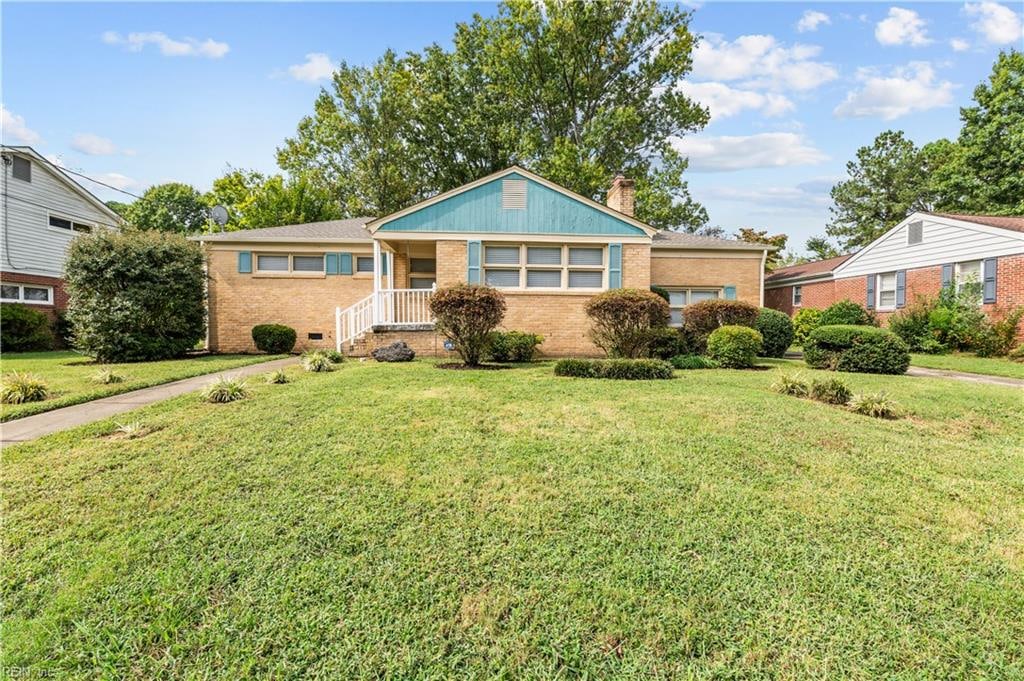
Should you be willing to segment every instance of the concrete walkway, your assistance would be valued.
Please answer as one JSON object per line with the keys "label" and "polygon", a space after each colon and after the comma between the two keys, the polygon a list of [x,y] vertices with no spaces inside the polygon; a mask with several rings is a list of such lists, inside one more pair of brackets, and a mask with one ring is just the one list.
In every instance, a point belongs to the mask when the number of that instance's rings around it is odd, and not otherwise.
{"label": "concrete walkway", "polygon": [[125,412],[198,390],[219,377],[244,377],[279,369],[298,362],[298,357],[290,357],[193,377],[58,409],[0,424],[0,444],[5,445],[28,441],[55,432],[91,423]]}

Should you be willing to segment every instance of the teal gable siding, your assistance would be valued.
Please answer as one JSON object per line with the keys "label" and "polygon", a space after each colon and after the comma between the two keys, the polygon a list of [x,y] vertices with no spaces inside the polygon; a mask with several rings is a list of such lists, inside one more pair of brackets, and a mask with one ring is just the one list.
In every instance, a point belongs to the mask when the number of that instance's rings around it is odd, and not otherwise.
{"label": "teal gable siding", "polygon": [[[511,173],[482,185],[388,222],[379,227],[378,232],[435,232],[458,233],[532,234],[554,234],[600,236],[646,236],[642,229],[515,173]],[[503,179],[527,179],[527,209],[503,209],[502,204],[502,183]]]}

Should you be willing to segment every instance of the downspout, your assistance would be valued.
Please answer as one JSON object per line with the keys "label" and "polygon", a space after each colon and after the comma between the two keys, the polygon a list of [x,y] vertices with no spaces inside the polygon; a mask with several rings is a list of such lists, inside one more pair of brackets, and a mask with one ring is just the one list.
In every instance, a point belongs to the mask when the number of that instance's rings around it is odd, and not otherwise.
{"label": "downspout", "polygon": [[374,237],[373,244],[373,290],[372,313],[373,325],[378,325],[380,322],[380,311],[379,307],[380,295],[380,279],[381,275],[380,268],[380,261],[381,253],[380,242]]}

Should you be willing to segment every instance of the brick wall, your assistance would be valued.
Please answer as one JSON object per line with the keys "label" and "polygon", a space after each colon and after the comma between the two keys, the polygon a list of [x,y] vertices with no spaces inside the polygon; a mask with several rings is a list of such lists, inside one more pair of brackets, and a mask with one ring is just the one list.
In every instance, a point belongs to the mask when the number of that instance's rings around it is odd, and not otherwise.
{"label": "brick wall", "polygon": [[759,252],[755,257],[723,257],[719,254],[691,254],[685,251],[668,251],[664,249],[655,249],[650,260],[650,283],[660,286],[671,287],[707,287],[720,288],[730,284],[737,287],[737,299],[756,305],[760,305],[761,279],[761,257]]}
{"label": "brick wall", "polygon": [[622,250],[622,283],[624,288],[639,288],[648,289],[651,283],[651,248],[649,244],[624,244]]}
{"label": "brick wall", "polygon": [[[265,323],[280,323],[293,327],[297,333],[297,350],[314,347],[335,348],[335,306],[347,307],[372,293],[372,276],[368,274],[288,277],[237,273],[237,250],[208,250],[209,302],[209,337],[211,350],[218,352],[256,352],[251,336],[252,326]],[[324,334],[322,340],[310,340],[307,335],[312,332]],[[368,250],[357,255],[367,255],[372,253]],[[287,249],[297,253],[301,249]]]}
{"label": "brick wall", "polygon": [[28,274],[4,271],[0,275],[0,281],[6,284],[23,284],[53,287],[53,304],[44,305],[32,304],[26,306],[41,311],[52,319],[56,316],[56,311],[66,310],[68,298],[63,279],[59,278]]}

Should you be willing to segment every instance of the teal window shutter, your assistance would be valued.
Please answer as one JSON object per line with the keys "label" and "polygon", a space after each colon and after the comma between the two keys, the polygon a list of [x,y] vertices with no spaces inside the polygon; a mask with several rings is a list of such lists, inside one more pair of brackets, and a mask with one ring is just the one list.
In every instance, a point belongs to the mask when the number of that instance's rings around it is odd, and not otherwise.
{"label": "teal window shutter", "polygon": [[327,253],[325,256],[325,270],[327,275],[337,275],[339,272],[339,254],[335,253]]}
{"label": "teal window shutter", "polygon": [[608,245],[609,259],[609,271],[608,284],[610,289],[615,289],[622,288],[622,243],[612,243]]}
{"label": "teal window shutter", "polygon": [[343,275],[353,275],[353,268],[352,253],[338,253],[339,261],[339,272]]}
{"label": "teal window shutter", "polygon": [[481,283],[480,267],[481,259],[481,241],[467,241],[467,260],[468,264],[467,277],[468,284],[477,284]]}
{"label": "teal window shutter", "polygon": [[736,300],[736,285],[725,285],[724,288],[724,298],[727,300]]}
{"label": "teal window shutter", "polygon": [[386,253],[382,253],[381,256],[382,263],[381,264],[381,275],[388,275],[388,264],[389,258]]}
{"label": "teal window shutter", "polygon": [[240,251],[238,254],[238,273],[252,273],[252,255],[250,251]]}
{"label": "teal window shutter", "polygon": [[941,275],[941,285],[943,289],[953,284],[953,278],[954,266],[952,263],[942,264]]}
{"label": "teal window shutter", "polygon": [[983,261],[983,303],[995,303],[997,292],[997,258],[988,258]]}

